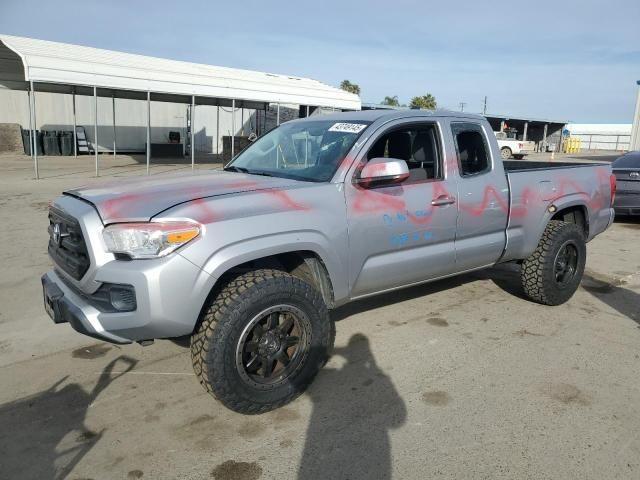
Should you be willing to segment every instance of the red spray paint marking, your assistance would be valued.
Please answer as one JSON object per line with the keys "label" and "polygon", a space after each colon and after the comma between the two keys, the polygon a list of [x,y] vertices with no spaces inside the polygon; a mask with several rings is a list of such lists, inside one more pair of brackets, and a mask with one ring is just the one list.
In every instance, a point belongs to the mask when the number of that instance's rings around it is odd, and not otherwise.
{"label": "red spray paint marking", "polygon": [[[194,219],[202,223],[210,223],[222,219],[222,214],[213,209],[209,200],[216,195],[216,189],[205,186],[186,187],[183,191],[173,191],[168,193],[174,195],[177,203],[191,203],[196,213]],[[126,194],[106,200],[100,206],[106,218],[126,217],[128,212],[132,212],[134,205],[143,202],[151,202],[164,193],[161,188],[150,192]],[[309,209],[291,198],[287,192],[279,189],[261,191],[273,198],[279,203],[283,204],[285,208],[293,210],[305,210]],[[217,185],[224,189],[231,189],[231,191],[222,193],[236,193],[232,190],[259,189],[258,182],[247,180],[239,180],[241,181],[221,182]]]}
{"label": "red spray paint marking", "polygon": [[[529,187],[524,187],[521,198],[521,204],[513,205],[509,211],[509,204],[492,185],[485,185],[481,201],[475,205],[460,203],[460,209],[469,214],[476,217],[482,216],[489,207],[492,199],[496,201],[501,210],[510,214],[512,218],[521,219],[528,215],[528,206],[537,203],[552,203],[564,196],[570,194],[576,194],[583,198],[590,209],[597,210],[602,208],[606,203],[606,199],[602,192],[601,188],[609,182],[608,173],[604,170],[598,169],[597,174],[600,181],[600,187],[593,197],[581,190],[580,186],[573,180],[564,178],[560,180],[559,191],[554,197],[545,200],[537,190]],[[408,211],[405,201],[388,193],[371,191],[364,189],[357,189],[352,209],[359,213],[379,213],[391,211],[395,213],[404,213],[411,222],[418,225],[424,225],[431,221],[434,210],[433,206],[424,210],[431,215],[418,216]],[[433,182],[432,200],[436,200],[440,196],[449,196],[447,189],[439,182]],[[422,184],[414,184],[395,187],[399,189],[415,187]]]}
{"label": "red spray paint marking", "polygon": [[497,201],[501,209],[508,213],[509,207],[507,201],[503,198],[500,195],[493,186],[489,185],[485,186],[483,196],[481,202],[477,206],[467,205],[460,203],[460,208],[466,212],[473,216],[482,216],[488,207],[492,197]]}

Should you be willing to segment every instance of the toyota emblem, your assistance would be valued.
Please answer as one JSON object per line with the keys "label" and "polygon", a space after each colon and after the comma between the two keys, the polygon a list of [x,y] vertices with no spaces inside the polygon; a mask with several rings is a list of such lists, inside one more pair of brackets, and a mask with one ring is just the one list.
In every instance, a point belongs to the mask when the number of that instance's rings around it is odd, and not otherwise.
{"label": "toyota emblem", "polygon": [[56,245],[60,246],[62,238],[62,236],[61,227],[59,223],[55,223],[53,226],[52,231],[52,237],[53,241]]}

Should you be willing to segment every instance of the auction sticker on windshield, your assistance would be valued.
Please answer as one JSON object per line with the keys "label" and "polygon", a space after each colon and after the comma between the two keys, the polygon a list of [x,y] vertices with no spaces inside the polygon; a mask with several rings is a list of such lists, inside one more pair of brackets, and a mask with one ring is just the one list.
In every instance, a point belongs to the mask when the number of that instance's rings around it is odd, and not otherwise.
{"label": "auction sticker on windshield", "polygon": [[336,132],[359,133],[368,126],[366,124],[346,123],[336,123],[327,130],[335,133]]}

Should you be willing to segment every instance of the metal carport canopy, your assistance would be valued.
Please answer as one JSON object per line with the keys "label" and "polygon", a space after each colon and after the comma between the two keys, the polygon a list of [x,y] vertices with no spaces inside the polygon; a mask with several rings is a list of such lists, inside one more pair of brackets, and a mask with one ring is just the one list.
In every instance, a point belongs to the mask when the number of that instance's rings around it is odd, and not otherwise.
{"label": "metal carport canopy", "polygon": [[0,35],[0,41],[21,58],[24,69],[24,77],[19,80],[41,84],[76,85],[96,86],[100,89],[110,89],[172,95],[184,95],[208,98],[232,99],[256,102],[285,103],[329,107],[348,110],[359,110],[361,106],[360,98],[356,95],[311,79],[253,71],[206,65],[119,52],[94,48],[6,35]]}

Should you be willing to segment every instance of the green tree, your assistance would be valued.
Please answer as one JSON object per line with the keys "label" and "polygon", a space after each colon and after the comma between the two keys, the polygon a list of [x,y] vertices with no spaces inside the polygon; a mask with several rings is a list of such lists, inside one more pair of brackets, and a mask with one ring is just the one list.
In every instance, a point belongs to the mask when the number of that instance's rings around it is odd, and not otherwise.
{"label": "green tree", "polygon": [[417,96],[412,98],[410,104],[410,109],[423,109],[434,110],[437,108],[437,104],[436,100],[434,96],[428,93],[428,94],[421,96]]}
{"label": "green tree", "polygon": [[353,93],[357,95],[360,95],[360,86],[356,84],[352,83],[348,80],[347,81],[346,79],[341,82],[340,87],[341,89],[351,93]]}
{"label": "green tree", "polygon": [[398,96],[394,95],[395,96],[385,96],[384,100],[382,102],[383,105],[394,106],[400,106],[399,99],[398,101]]}

